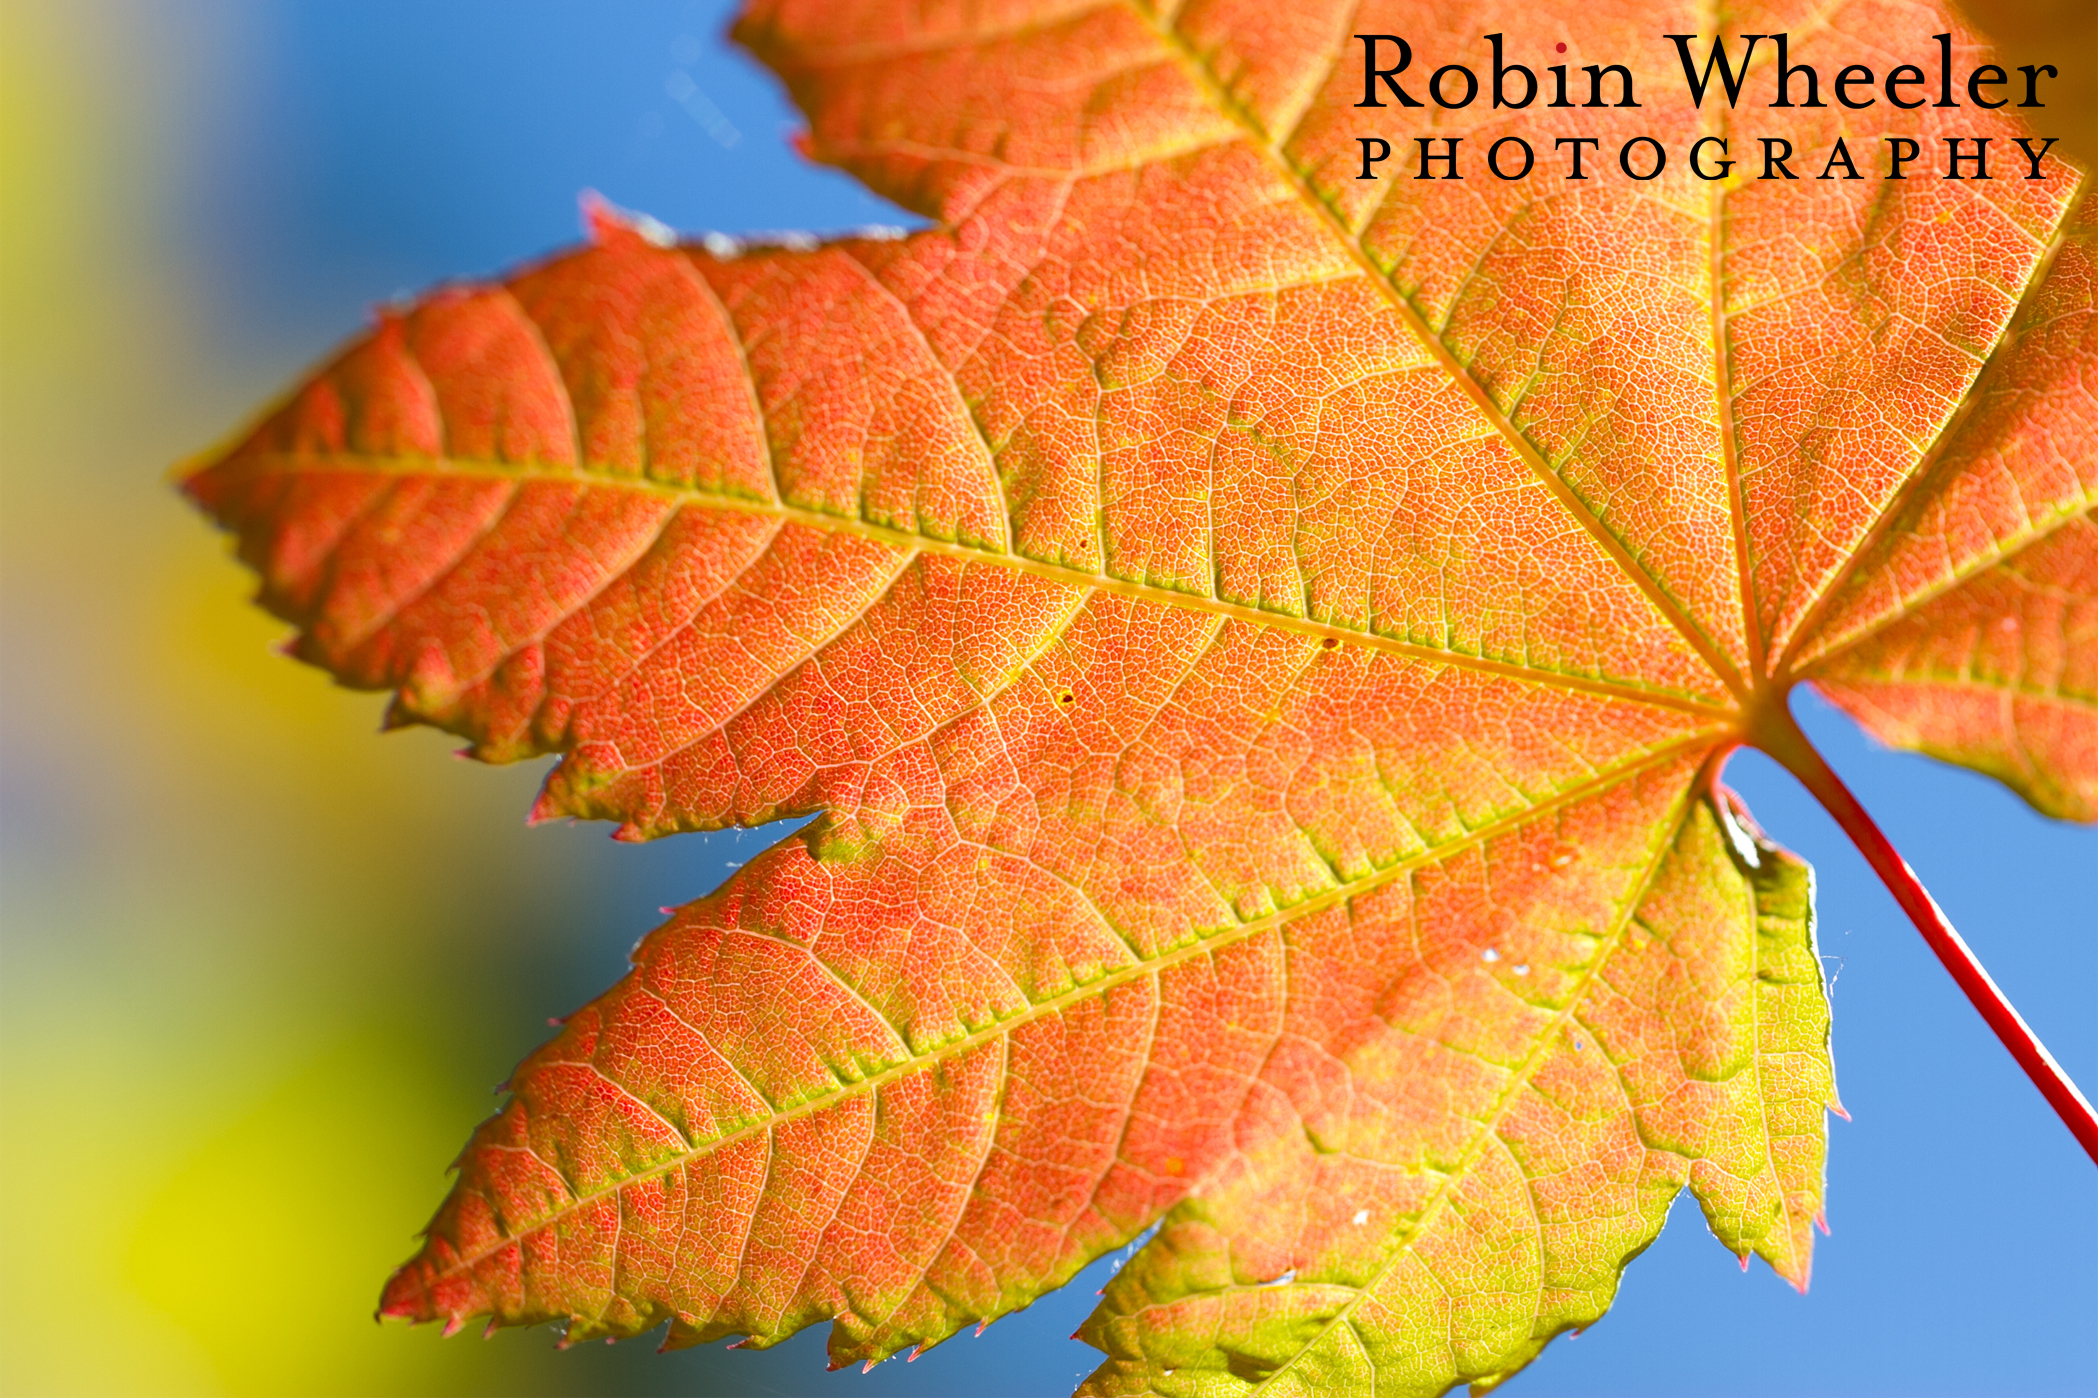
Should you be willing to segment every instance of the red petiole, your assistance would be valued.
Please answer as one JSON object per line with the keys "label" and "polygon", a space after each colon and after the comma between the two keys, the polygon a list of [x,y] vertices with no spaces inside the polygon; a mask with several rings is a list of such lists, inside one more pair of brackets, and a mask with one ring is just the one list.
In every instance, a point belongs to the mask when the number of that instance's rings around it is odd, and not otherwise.
{"label": "red petiole", "polygon": [[2098,1113],[2002,993],[1909,866],[1851,792],[1802,733],[1781,699],[1761,710],[1753,736],[1754,744],[1782,765],[1812,793],[1855,844],[1968,999],[2095,1162],[2098,1158]]}

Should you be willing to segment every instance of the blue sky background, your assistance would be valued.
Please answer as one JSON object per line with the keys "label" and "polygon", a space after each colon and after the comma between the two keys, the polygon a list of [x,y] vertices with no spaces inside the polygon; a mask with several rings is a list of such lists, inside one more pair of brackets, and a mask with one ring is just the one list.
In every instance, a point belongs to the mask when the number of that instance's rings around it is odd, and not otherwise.
{"label": "blue sky background", "polygon": [[[445,278],[489,273],[577,238],[576,194],[587,187],[687,232],[838,228],[907,220],[842,175],[805,164],[783,142],[799,122],[774,80],[720,40],[728,8],[718,3],[362,3],[106,7],[97,40],[124,49],[122,71],[153,71],[134,120],[151,124],[156,238],[193,288],[193,345],[226,365],[234,401],[260,403],[362,322],[369,305]],[[1854,1121],[1834,1123],[1828,1202],[1833,1235],[1821,1241],[1812,1295],[1800,1298],[1758,1262],[1745,1276],[1684,1198],[1657,1245],[1629,1268],[1615,1311],[1583,1337],[1561,1341],[1505,1391],[1515,1395],[2080,1394],[2098,1392],[2098,1174],[1962,1000],[1846,841],[1789,778],[1751,754],[1728,773],[1772,836],[1811,859],[1819,872],[1821,948],[1834,982],[1838,1084]],[[1808,699],[1801,718],[2070,1072],[2088,1087],[2098,1072],[2098,833],[2045,822],[1987,780],[1874,748],[1838,715]],[[556,1354],[546,1332],[450,1342],[499,1359],[404,1383],[404,1391],[490,1391],[529,1371],[536,1391],[577,1393],[1064,1394],[1098,1356],[1068,1340],[1110,1260],[1032,1309],[907,1365],[825,1376],[818,1331],[761,1356],[710,1349],[657,1358],[645,1343]],[[417,1067],[460,1084],[459,1137],[491,1102],[475,1095],[543,1035],[540,1026],[608,984],[659,905],[692,899],[763,842],[759,836],[679,837],[646,847],[616,846],[588,825],[515,832],[488,858],[560,869],[559,927],[509,949],[482,1029]],[[528,776],[472,772],[503,787],[521,812]],[[441,1194],[443,1156],[424,1163],[429,1205]],[[403,1254],[425,1208],[394,1218]],[[459,959],[430,974],[473,978],[486,964]],[[371,1333],[372,1345],[422,1343],[389,1326]],[[308,1377],[286,1372],[282,1391],[304,1391]]]}

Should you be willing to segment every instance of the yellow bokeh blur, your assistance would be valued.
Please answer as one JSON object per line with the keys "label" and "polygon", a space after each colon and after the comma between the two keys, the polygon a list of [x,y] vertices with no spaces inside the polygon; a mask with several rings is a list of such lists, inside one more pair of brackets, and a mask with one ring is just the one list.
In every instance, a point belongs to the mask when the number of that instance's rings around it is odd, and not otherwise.
{"label": "yellow bokeh blur", "polygon": [[209,444],[294,366],[229,363],[165,237],[184,103],[206,85],[221,36],[169,9],[8,1],[0,10],[0,589],[4,601],[6,837],[0,956],[0,1391],[16,1395],[536,1391],[548,1342],[478,1344],[372,1322],[377,1288],[443,1190],[441,1168],[494,1097],[453,1087],[486,1004],[459,991],[473,965],[499,966],[529,889],[510,886],[521,866],[558,878],[560,852],[513,860],[536,772],[440,761],[448,744],[428,731],[374,738],[380,706],[272,653],[286,629],[247,604],[251,580],[165,480],[170,463]]}

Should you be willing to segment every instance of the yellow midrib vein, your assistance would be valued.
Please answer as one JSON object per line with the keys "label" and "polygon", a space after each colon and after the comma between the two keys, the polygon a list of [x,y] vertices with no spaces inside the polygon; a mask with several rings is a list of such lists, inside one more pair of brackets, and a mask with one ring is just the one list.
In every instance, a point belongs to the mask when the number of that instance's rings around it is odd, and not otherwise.
{"label": "yellow midrib vein", "polygon": [[324,472],[329,470],[405,476],[433,474],[449,477],[532,481],[647,494],[679,503],[779,520],[822,531],[849,535],[896,548],[1004,568],[1053,582],[1229,618],[1270,628],[1550,687],[1582,692],[1730,721],[1740,718],[1733,705],[1684,694],[1501,661],[1263,609],[1033,559],[1016,553],[934,538],[850,516],[829,514],[780,502],[670,485],[640,477],[617,477],[561,465],[476,462],[441,458],[393,458],[344,453],[257,454],[240,457],[221,468],[236,472]]}
{"label": "yellow midrib vein", "polygon": [[[1727,203],[1731,185],[1724,181],[1708,185],[1706,221],[1709,323],[1714,403],[1726,483],[1729,524],[1733,540],[1737,595],[1754,683],[1761,683],[1767,674],[1767,645],[1755,586],[1745,490],[1740,463],[1738,429],[1733,402],[1730,347],[1731,323],[1726,277]],[[1701,131],[1706,136],[1727,136],[1732,109],[1715,101],[1711,109],[1701,108]],[[1709,36],[1716,45],[1722,27],[1717,0],[1705,0],[1700,18],[1700,37]]]}

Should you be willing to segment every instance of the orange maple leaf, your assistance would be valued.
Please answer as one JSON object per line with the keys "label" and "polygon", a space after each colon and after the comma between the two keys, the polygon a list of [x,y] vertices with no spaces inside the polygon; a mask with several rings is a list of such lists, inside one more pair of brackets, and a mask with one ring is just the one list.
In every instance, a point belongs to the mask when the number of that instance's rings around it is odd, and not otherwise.
{"label": "orange maple leaf", "polygon": [[[569,1340],[668,1326],[671,1346],[737,1333],[765,1345],[831,1317],[833,1360],[874,1359],[1016,1309],[1162,1220],[1083,1333],[1109,1355],[1090,1392],[1419,1391],[1501,1382],[1559,1333],[1595,1320],[1685,1184],[1725,1243],[1806,1285],[1833,1088],[1806,867],[1764,839],[1717,775],[1734,747],[1764,748],[1828,804],[2089,1149],[2098,1126],[1788,715],[1791,689],[1810,682],[1881,737],[1997,775],[2049,815],[2098,816],[2098,213],[2058,160],[2038,179],[1699,180],[1679,154],[1704,136],[1814,148],[2020,136],[2013,109],[1610,107],[1432,110],[1436,138],[1652,140],[1678,156],[1658,178],[1356,179],[1363,113],[1362,32],[1455,56],[1493,32],[1531,62],[1625,63],[1641,92],[1669,89],[1695,15],[1658,6],[1192,3],[772,4],[738,28],[810,115],[809,150],[937,223],[909,237],[737,249],[666,245],[601,208],[592,247],[392,313],[185,486],[239,541],[303,657],[499,762],[560,752],[536,813],[616,819],[625,838],[821,815],[645,940],[631,973],[520,1067],[384,1312],[424,1320],[564,1321]],[[1791,61],[1833,64],[1867,42],[1950,31],[1963,71],[1983,56],[1929,6],[1856,0],[1810,16],[1761,5],[1725,33],[1791,30]]]}

